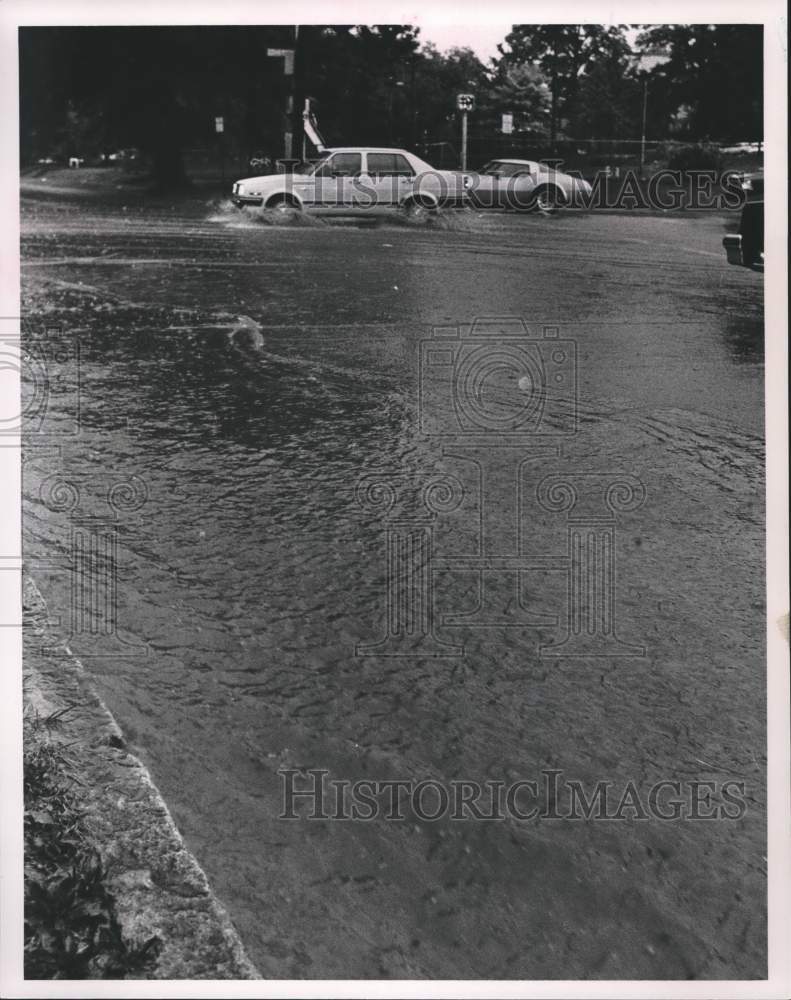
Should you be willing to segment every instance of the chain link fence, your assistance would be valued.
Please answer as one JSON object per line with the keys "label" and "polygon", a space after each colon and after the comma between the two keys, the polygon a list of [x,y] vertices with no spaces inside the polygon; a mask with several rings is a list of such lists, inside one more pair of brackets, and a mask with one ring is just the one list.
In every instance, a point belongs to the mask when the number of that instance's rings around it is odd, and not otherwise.
{"label": "chain link fence", "polygon": [[[478,169],[490,160],[503,158],[548,161],[560,161],[563,167],[578,170],[584,175],[610,171],[616,175],[627,169],[638,169],[643,165],[649,172],[664,167],[688,147],[705,147],[709,156],[716,158],[723,168],[737,166],[752,170],[761,164],[764,144],[760,141],[748,141],[732,144],[711,142],[701,143],[677,140],[610,139],[602,138],[573,139],[563,138],[551,143],[543,136],[527,134],[508,135],[494,134],[473,134],[469,137],[467,162],[470,169]],[[434,166],[441,169],[457,169],[461,163],[460,142],[425,139],[415,151]]]}

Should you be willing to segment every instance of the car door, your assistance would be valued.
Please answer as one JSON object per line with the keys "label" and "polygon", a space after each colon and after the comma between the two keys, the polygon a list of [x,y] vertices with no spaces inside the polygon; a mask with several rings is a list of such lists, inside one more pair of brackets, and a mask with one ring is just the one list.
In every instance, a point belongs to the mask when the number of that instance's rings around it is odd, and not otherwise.
{"label": "car door", "polygon": [[374,206],[377,210],[391,210],[397,208],[412,188],[415,172],[406,157],[399,153],[381,152],[368,152],[367,157],[368,186],[373,194]]}
{"label": "car door", "polygon": [[518,208],[525,189],[530,187],[530,169],[528,165],[511,163],[506,161],[495,161],[493,166],[492,207],[503,208]]}
{"label": "car door", "polygon": [[512,189],[514,181],[510,179],[515,169],[514,165],[495,160],[489,162],[482,168],[475,179],[473,189],[470,195],[470,199],[475,206],[481,208],[496,208],[505,207],[508,199],[509,184]]}
{"label": "car door", "polygon": [[513,169],[511,175],[503,182],[500,194],[502,202],[502,207],[516,209],[523,209],[533,206],[532,195],[536,186],[537,178],[531,166],[527,164],[511,165]]}
{"label": "car door", "polygon": [[362,154],[358,152],[337,152],[328,157],[319,167],[313,177],[314,182],[312,194],[313,200],[313,208],[319,211],[334,212],[347,211],[355,205],[355,186],[362,174]]}
{"label": "car door", "polygon": [[473,182],[469,194],[471,203],[478,208],[493,208],[497,180],[496,173],[496,161],[490,161],[473,174]]}

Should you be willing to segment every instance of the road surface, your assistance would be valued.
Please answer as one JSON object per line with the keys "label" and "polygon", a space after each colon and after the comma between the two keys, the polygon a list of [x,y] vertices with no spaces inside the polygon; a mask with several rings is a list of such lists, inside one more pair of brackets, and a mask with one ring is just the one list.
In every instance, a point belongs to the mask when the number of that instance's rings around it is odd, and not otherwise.
{"label": "road surface", "polygon": [[[51,388],[46,422],[28,441],[25,477],[26,562],[131,743],[147,764],[263,975],[272,978],[745,978],[765,976],[765,709],[763,539],[763,315],[761,275],[727,266],[720,243],[727,220],[721,215],[452,215],[431,226],[310,223],[278,227],[219,208],[153,207],[52,199],[23,202],[23,313],[30,343],[80,344],[79,436],[65,434],[77,419],[75,382],[68,374]],[[619,820],[538,819],[358,821],[279,819],[284,785],[278,770],[324,769],[337,780],[519,781],[554,769],[591,791],[601,781],[646,792],[659,781],[702,782],[743,782],[742,814],[733,819],[669,821],[625,811]],[[537,424],[510,449],[422,435],[421,405],[459,432],[460,412],[446,399],[423,399],[418,378],[422,341],[458,325],[463,344],[477,318],[522,317],[533,363],[546,366],[553,337],[576,357],[577,419],[572,434],[536,437]],[[462,485],[462,501],[433,519],[435,636],[465,655],[355,655],[358,644],[377,642],[387,629],[386,512],[361,505],[359,483],[397,477],[419,485],[437,474]],[[540,503],[538,485],[549,476],[595,486],[628,477],[644,501],[606,522],[620,654],[556,655],[567,611],[569,511]],[[102,638],[68,625],[73,532],[92,516],[113,539],[115,573],[100,583],[116,593],[118,635]],[[44,499],[59,469],[80,480],[80,497],[71,513]],[[474,617],[481,579],[470,558],[491,556],[492,621]],[[470,401],[508,408],[513,385],[472,386]],[[533,562],[509,597],[495,557]],[[116,478],[133,484],[141,502],[108,504],[103,499]],[[399,511],[415,521],[413,497]]]}

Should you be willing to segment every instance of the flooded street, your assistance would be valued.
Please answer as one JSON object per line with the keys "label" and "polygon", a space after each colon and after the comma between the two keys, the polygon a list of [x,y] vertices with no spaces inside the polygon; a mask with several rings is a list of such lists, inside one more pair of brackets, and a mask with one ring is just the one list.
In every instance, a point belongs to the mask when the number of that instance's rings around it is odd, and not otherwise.
{"label": "flooded street", "polygon": [[[761,276],[724,262],[725,215],[451,215],[432,225],[311,222],[277,227],[218,206],[149,209],[48,199],[22,201],[22,315],[31,345],[79,345],[79,407],[73,376],[49,388],[52,426],[79,425],[78,436],[28,436],[24,474],[25,564],[133,748],[144,760],[262,975],[268,978],[745,978],[765,975],[765,777],[763,288]],[[647,789],[657,782],[744,782],[744,815],[707,822],[633,817],[601,822],[580,819],[364,821],[281,819],[284,768],[346,780],[529,781],[552,769],[592,789],[601,781]],[[423,340],[494,317],[522,317],[531,340],[574,342],[576,431],[516,448],[452,445],[423,431],[427,405],[443,419],[463,421],[448,399],[427,401],[419,379]],[[465,495],[434,518],[436,637],[464,655],[356,655],[386,634],[388,513],[361,502],[361,483],[401,477],[424,484],[434,474],[455,477]],[[605,481],[631,476],[645,501],[605,522],[612,536],[617,636],[627,654],[541,655],[558,642],[566,610],[569,512],[542,502],[541,482],[583,475]],[[69,627],[74,526],[91,521],[114,535],[118,635],[98,637]],[[473,553],[536,563],[510,570],[518,593],[485,628],[475,619],[477,571],[450,565]],[[51,490],[58,473],[88,483],[70,509]],[[97,501],[117,479],[134,484],[135,502]],[[513,483],[522,506],[506,508]],[[550,347],[529,355],[545,364]]]}

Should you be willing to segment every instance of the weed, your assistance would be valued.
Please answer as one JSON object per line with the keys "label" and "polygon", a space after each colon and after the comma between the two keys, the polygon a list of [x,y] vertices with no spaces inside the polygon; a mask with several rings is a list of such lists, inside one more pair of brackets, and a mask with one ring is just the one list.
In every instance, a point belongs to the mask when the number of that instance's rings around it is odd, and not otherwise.
{"label": "weed", "polygon": [[144,978],[159,950],[159,940],[153,937],[140,946],[125,941],[117,918],[115,901],[107,886],[107,874],[100,857],[87,832],[74,790],[75,778],[70,773],[72,765],[62,746],[51,739],[53,734],[61,729],[69,707],[46,717],[25,718],[24,751],[25,928],[25,977],[35,979]]}

